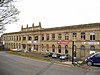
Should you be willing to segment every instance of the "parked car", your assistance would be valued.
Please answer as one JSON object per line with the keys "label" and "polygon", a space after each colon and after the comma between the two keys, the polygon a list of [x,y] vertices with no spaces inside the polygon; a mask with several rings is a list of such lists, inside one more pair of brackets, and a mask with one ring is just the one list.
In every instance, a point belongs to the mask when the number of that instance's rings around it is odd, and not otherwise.
{"label": "parked car", "polygon": [[91,66],[92,65],[100,65],[100,52],[95,53],[92,54],[88,57],[87,57],[86,61],[87,65]]}
{"label": "parked car", "polygon": [[68,59],[68,54],[64,54],[59,57],[62,61],[63,60]]}
{"label": "parked car", "polygon": [[19,49],[12,49],[13,52],[21,52],[23,50]]}
{"label": "parked car", "polygon": [[52,57],[53,53],[47,53],[43,55],[45,56],[43,57]]}
{"label": "parked car", "polygon": [[52,54],[52,58],[59,58],[60,56],[60,54],[54,54],[56,53]]}

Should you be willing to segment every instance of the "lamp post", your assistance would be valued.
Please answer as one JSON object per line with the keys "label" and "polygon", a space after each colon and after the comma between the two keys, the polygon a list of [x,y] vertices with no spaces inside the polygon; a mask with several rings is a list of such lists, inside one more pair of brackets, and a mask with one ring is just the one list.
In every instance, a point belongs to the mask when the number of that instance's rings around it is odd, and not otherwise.
{"label": "lamp post", "polygon": [[73,65],[76,57],[76,50],[75,41],[72,41],[72,63]]}
{"label": "lamp post", "polygon": [[72,41],[72,65],[74,62],[74,53],[73,55],[74,51],[74,41]]}

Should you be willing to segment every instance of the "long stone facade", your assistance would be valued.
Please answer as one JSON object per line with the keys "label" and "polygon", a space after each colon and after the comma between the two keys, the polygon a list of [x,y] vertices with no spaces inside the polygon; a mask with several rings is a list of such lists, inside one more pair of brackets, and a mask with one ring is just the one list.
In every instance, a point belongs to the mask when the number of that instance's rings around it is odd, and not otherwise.
{"label": "long stone facade", "polygon": [[66,26],[62,27],[48,28],[43,28],[42,29],[41,24],[40,21],[38,26],[34,26],[34,24],[32,24],[32,27],[28,27],[28,26],[27,24],[26,28],[21,27],[21,31],[18,32],[6,33],[2,35],[2,40],[5,47],[5,48],[14,49],[20,49],[24,51],[25,50],[27,50],[31,52],[37,51],[38,52],[50,52],[60,54],[64,54],[68,52],[69,55],[72,55],[72,43],[74,40],[74,50],[76,54],[76,57],[80,57],[78,58],[84,57],[90,54],[91,53],[96,52],[100,52],[100,23],[83,24],[81,25]]}

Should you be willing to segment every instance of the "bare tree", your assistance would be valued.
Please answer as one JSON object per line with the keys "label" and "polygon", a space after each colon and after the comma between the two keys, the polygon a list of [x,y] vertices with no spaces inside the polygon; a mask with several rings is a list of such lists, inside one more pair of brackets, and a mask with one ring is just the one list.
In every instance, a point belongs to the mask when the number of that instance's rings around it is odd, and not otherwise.
{"label": "bare tree", "polygon": [[11,22],[16,22],[18,19],[18,17],[17,17],[19,13],[18,9],[14,7],[16,6],[13,5],[13,2],[15,2],[15,0],[0,0],[0,33],[2,33],[5,29],[5,25],[8,24],[13,23]]}

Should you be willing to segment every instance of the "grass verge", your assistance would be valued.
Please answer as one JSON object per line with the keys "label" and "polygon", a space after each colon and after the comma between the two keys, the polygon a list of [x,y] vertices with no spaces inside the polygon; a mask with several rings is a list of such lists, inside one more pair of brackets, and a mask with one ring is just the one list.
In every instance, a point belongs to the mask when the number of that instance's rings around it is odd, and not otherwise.
{"label": "grass verge", "polygon": [[17,52],[8,51],[7,53],[8,53],[21,56],[30,58],[39,60],[46,61],[50,62],[50,59],[48,58],[43,57],[42,55],[38,53],[39,54],[29,53]]}

